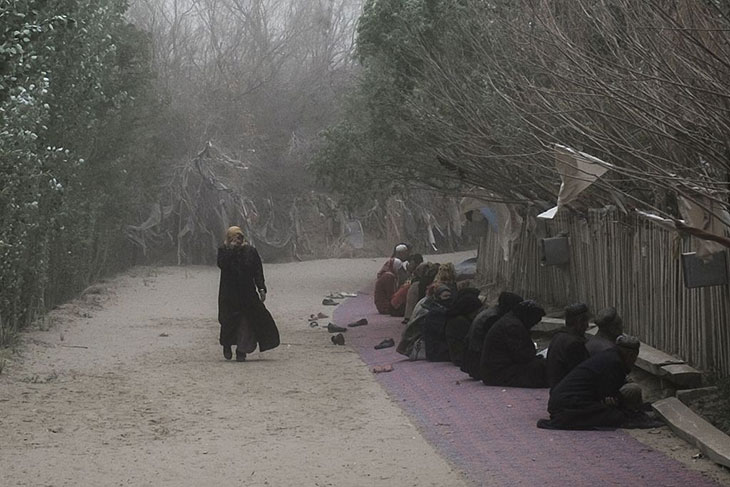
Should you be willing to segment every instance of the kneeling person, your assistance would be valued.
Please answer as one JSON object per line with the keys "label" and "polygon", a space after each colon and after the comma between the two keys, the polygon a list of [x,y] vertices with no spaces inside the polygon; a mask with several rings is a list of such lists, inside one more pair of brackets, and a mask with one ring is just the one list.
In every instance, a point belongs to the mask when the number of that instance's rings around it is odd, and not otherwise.
{"label": "kneeling person", "polygon": [[545,314],[544,310],[534,301],[527,300],[521,302],[511,311],[498,320],[491,328],[485,338],[480,365],[481,376],[485,385],[537,388],[547,387],[545,359],[536,355],[535,345],[530,336],[529,330],[540,321]]}
{"label": "kneeling person", "polygon": [[578,303],[565,308],[565,321],[566,327],[558,332],[551,340],[547,354],[547,377],[550,388],[554,387],[575,367],[589,357],[588,351],[585,346],[586,342],[585,333],[588,327],[589,319],[589,310],[586,304]]}
{"label": "kneeling person", "polygon": [[655,427],[663,424],[651,420],[640,410],[642,403],[641,389],[636,384],[627,384],[626,375],[631,371],[638,355],[640,343],[638,338],[622,335],[617,340],[615,346],[587,359],[570,372],[564,379],[551,390],[548,406],[551,420],[540,420],[537,427],[556,429],[592,429],[606,427]]}

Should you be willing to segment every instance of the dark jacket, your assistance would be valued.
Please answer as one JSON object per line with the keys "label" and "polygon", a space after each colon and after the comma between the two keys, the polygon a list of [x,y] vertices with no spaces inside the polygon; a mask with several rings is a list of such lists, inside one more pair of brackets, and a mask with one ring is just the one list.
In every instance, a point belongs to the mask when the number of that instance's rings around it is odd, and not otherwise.
{"label": "dark jacket", "polygon": [[449,361],[450,357],[446,335],[446,330],[447,314],[448,308],[434,301],[430,305],[428,313],[425,316],[423,322],[423,337],[425,346],[426,360],[435,362]]}
{"label": "dark jacket", "polygon": [[478,380],[482,380],[480,369],[480,362],[484,340],[487,333],[491,327],[503,314],[497,305],[479,311],[472,321],[466,337],[466,348],[464,352],[464,358],[460,369],[471,377]]}
{"label": "dark jacket", "polygon": [[614,347],[589,358],[578,365],[551,390],[548,406],[548,411],[554,413],[563,410],[572,410],[589,408],[600,403],[607,397],[619,397],[619,390],[626,382],[626,372],[618,350]]}
{"label": "dark jacket", "polygon": [[552,339],[548,348],[547,361],[547,376],[549,388],[553,388],[556,385],[571,371],[579,364],[588,358],[588,352],[585,346],[586,341],[585,337],[581,337],[571,333],[566,329],[558,332]]}
{"label": "dark jacket", "polygon": [[452,305],[447,313],[446,330],[446,338],[449,350],[450,360],[456,365],[462,365],[466,349],[467,341],[467,336],[474,318],[477,313],[482,306],[482,302],[479,298],[479,290],[474,288],[465,288],[458,291],[457,296]]}
{"label": "dark jacket", "polygon": [[222,327],[222,333],[240,326],[241,317],[245,317],[247,322],[254,328],[259,346],[259,350],[263,351],[277,347],[280,341],[278,330],[272,317],[260,299],[257,290],[266,291],[262,263],[259,255],[255,248],[249,245],[238,248],[222,247],[218,249],[217,264],[221,271],[218,300],[218,320]]}
{"label": "dark jacket", "polygon": [[[521,369],[514,367],[527,365],[542,358],[536,356],[536,350],[528,329],[514,313],[510,311],[497,321],[491,328],[485,338],[480,365],[481,376],[485,384],[498,385],[506,385],[513,382],[515,371]],[[542,374],[545,373],[543,365]],[[544,375],[541,380],[545,382]]]}

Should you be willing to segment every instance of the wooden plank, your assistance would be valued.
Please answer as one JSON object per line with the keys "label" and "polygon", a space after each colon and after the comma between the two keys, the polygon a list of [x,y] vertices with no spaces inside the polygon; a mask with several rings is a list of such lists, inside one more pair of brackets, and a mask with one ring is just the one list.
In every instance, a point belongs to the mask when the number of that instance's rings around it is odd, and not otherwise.
{"label": "wooden plank", "polygon": [[668,423],[670,427],[677,435],[696,447],[706,456],[716,463],[730,467],[730,438],[691,410],[675,397],[670,397],[653,403],[653,408]]}

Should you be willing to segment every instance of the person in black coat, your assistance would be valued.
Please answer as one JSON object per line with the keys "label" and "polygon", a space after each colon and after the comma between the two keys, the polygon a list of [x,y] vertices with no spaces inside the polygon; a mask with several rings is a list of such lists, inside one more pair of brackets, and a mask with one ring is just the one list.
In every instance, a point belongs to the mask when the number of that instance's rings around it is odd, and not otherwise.
{"label": "person in black coat", "polygon": [[474,379],[481,380],[480,361],[485,337],[489,330],[496,321],[510,311],[524,299],[520,296],[510,292],[503,292],[499,295],[497,305],[482,309],[473,319],[465,340],[466,341],[463,361],[460,369]]}
{"label": "person in black coat", "polygon": [[434,295],[435,298],[424,303],[428,310],[423,320],[423,336],[426,360],[436,362],[449,361],[450,357],[445,332],[446,327],[447,313],[453,302],[452,289],[446,285],[441,285],[436,288]]}
{"label": "person in black coat", "polygon": [[535,345],[530,336],[529,330],[540,321],[545,312],[535,301],[527,300],[518,304],[513,310],[502,317],[494,324],[486,335],[480,363],[482,379],[485,385],[537,388],[547,387],[545,360],[541,357],[536,355]]}
{"label": "person in black coat", "polygon": [[466,349],[466,336],[470,328],[471,323],[482,306],[482,302],[479,298],[479,289],[467,287],[459,290],[453,304],[447,312],[445,335],[448,347],[450,359],[454,365],[461,366],[463,362]]}
{"label": "person in black coat", "polygon": [[266,297],[266,289],[261,259],[255,248],[246,242],[240,227],[234,226],[228,229],[223,247],[218,248],[217,264],[221,271],[218,300],[218,319],[221,326],[220,339],[225,359],[230,360],[232,356],[232,346],[236,345],[236,360],[245,361],[247,353],[253,352],[257,345],[262,352],[277,347],[280,342],[279,333],[273,318],[263,303]]}
{"label": "person in black coat", "polygon": [[588,351],[585,346],[586,342],[585,333],[588,327],[590,315],[588,307],[585,303],[577,303],[565,308],[565,321],[566,327],[558,332],[551,340],[547,354],[547,374],[548,384],[551,389],[557,385],[573,368],[589,357]]}
{"label": "person in black coat", "polygon": [[640,410],[642,403],[640,386],[628,383],[626,377],[631,370],[638,356],[640,344],[638,338],[622,335],[617,340],[614,347],[592,356],[577,366],[551,390],[548,405],[550,420],[538,420],[538,427],[550,429],[585,429],[625,427],[638,428],[656,427],[663,423],[652,420]]}

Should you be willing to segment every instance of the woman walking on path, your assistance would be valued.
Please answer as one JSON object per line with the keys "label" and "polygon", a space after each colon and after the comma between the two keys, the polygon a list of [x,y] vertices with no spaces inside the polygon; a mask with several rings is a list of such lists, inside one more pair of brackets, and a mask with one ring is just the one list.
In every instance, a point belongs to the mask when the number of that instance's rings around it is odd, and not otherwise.
{"label": "woman walking on path", "polygon": [[267,290],[265,285],[262,262],[256,249],[246,242],[242,231],[238,226],[232,226],[227,231],[223,247],[218,248],[217,264],[221,271],[218,301],[218,319],[221,326],[220,341],[225,359],[229,361],[232,357],[232,346],[236,345],[236,361],[245,361],[247,353],[253,352],[258,344],[261,352],[277,347],[280,342],[278,329],[271,315],[264,305]]}

